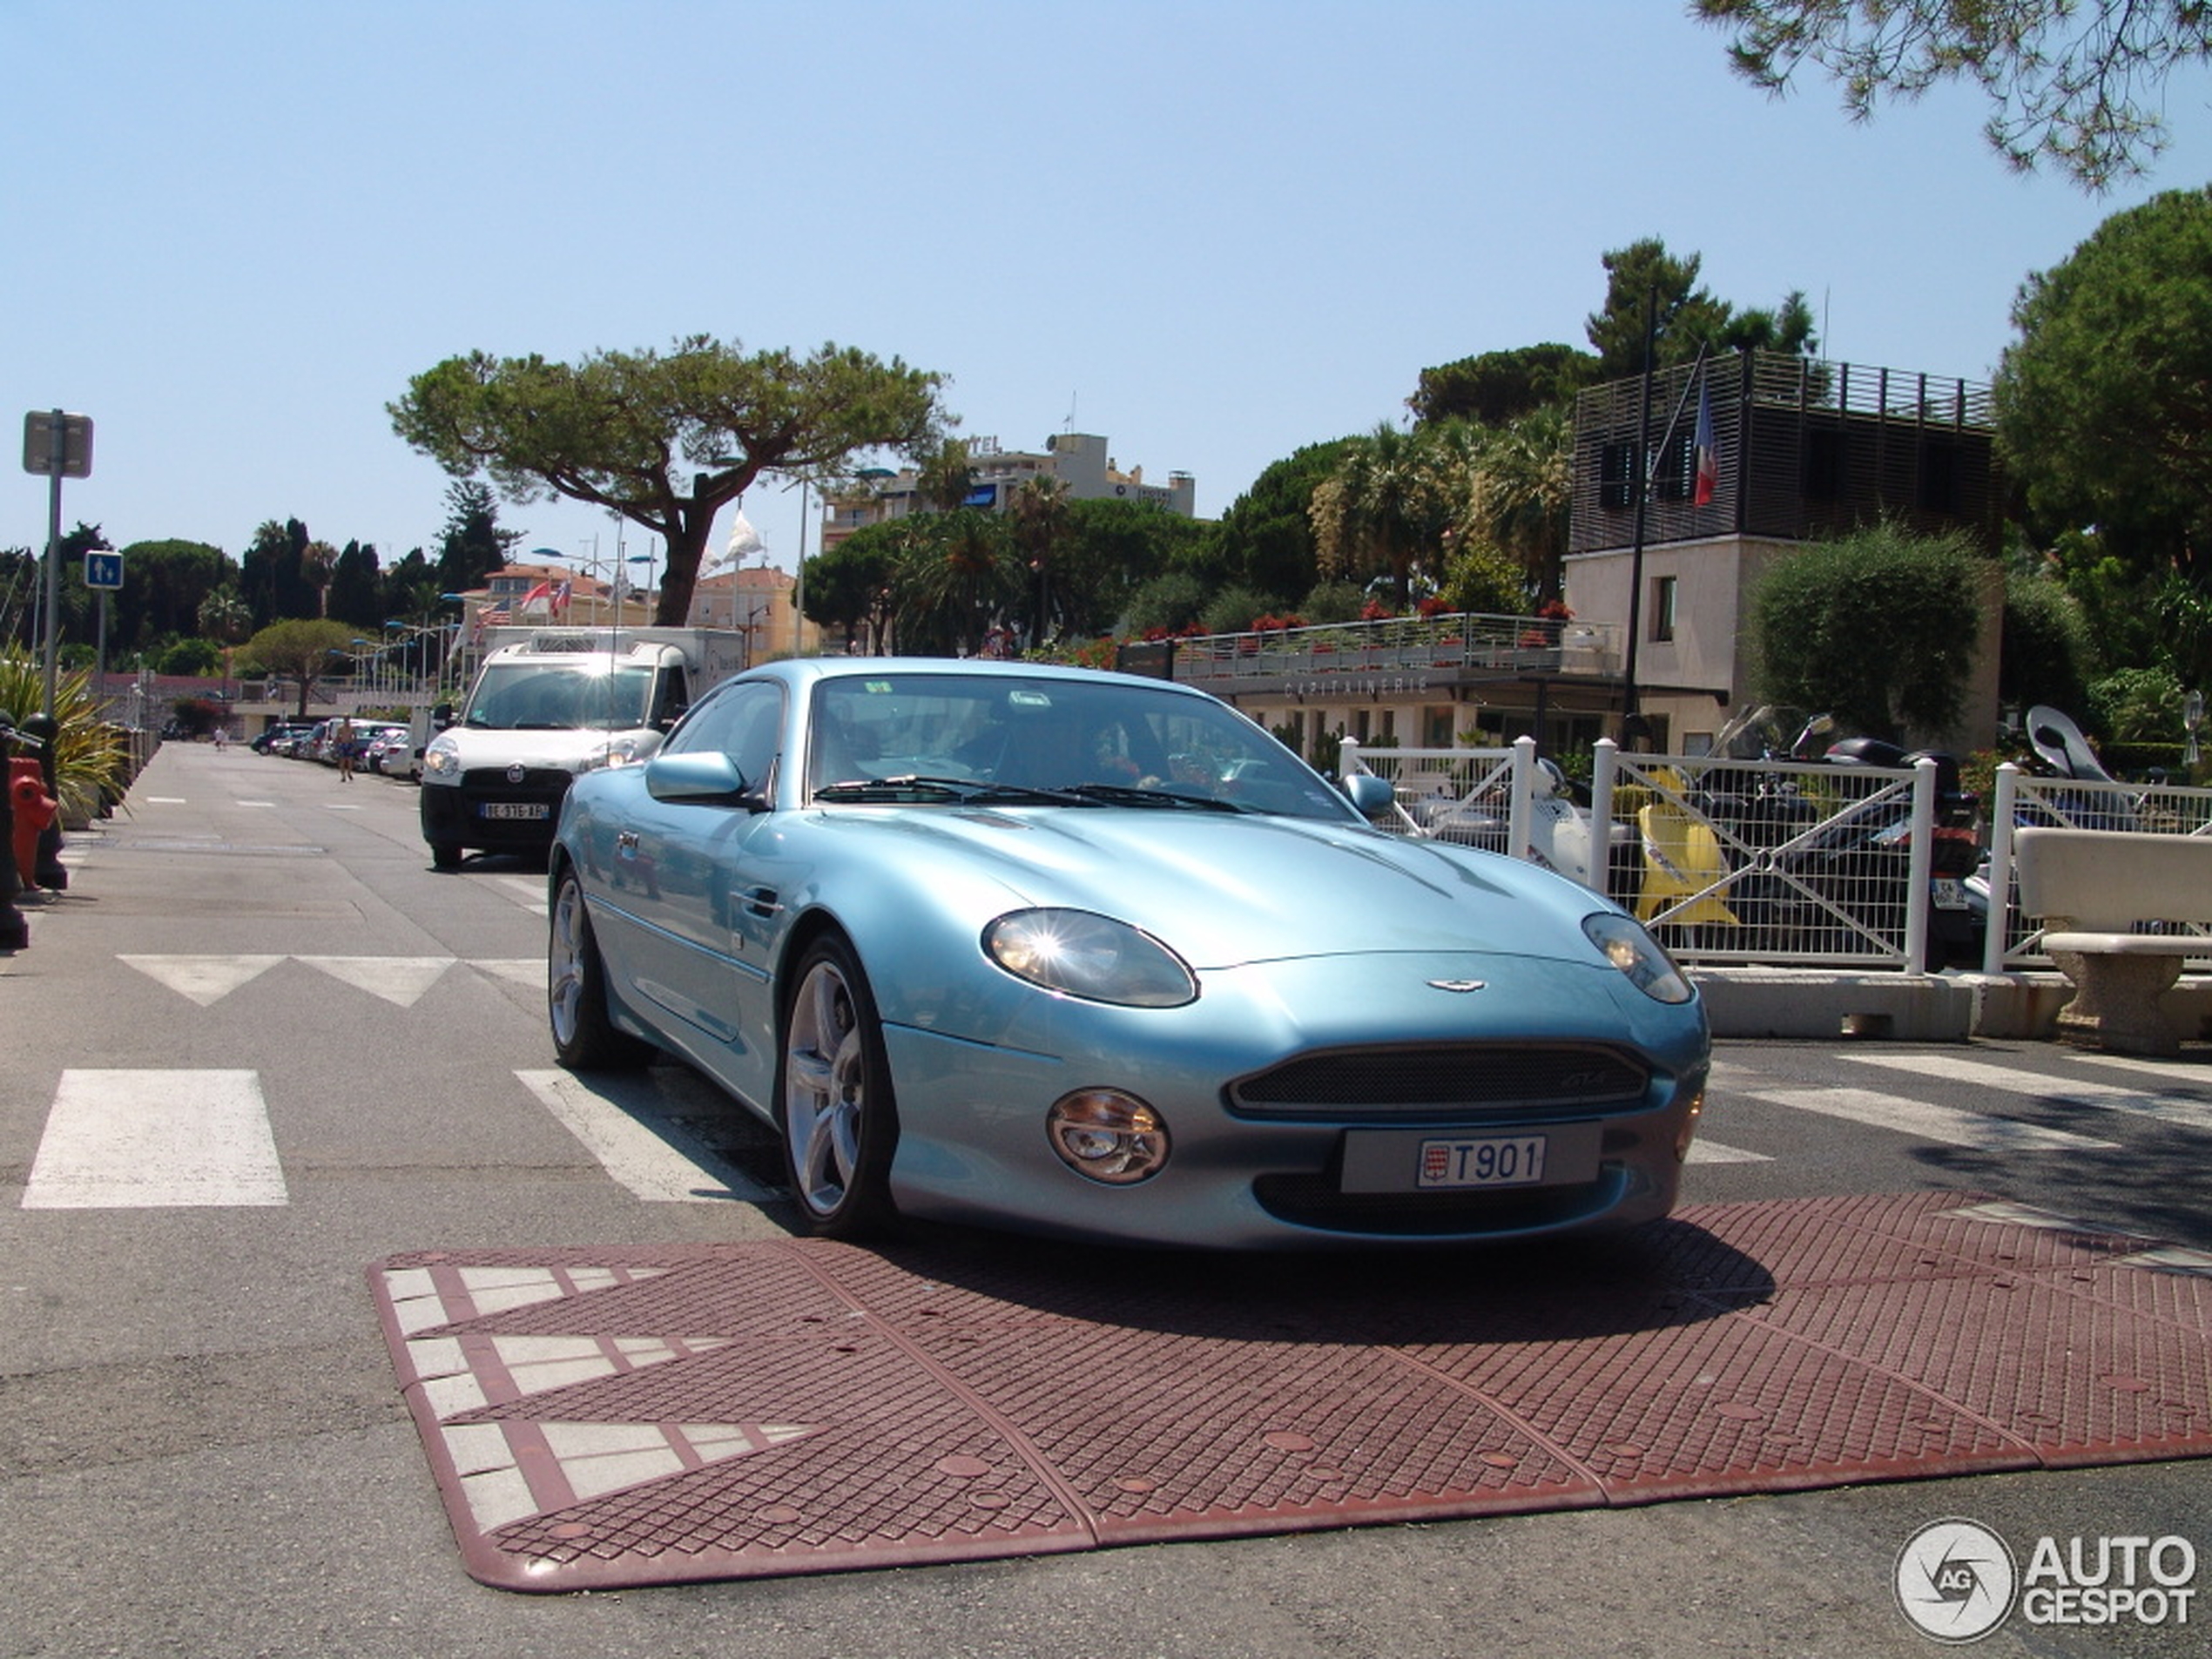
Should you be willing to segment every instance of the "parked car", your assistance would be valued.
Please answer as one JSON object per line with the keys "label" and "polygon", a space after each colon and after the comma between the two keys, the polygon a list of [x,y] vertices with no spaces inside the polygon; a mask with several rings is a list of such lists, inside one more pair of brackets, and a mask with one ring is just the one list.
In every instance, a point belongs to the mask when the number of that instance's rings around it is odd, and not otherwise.
{"label": "parked car", "polygon": [[256,752],[286,754],[297,741],[313,730],[313,724],[296,722],[276,722],[253,738],[250,745]]}
{"label": "parked car", "polygon": [[411,745],[411,733],[406,725],[380,724],[356,729],[364,734],[359,738],[361,764],[365,770],[380,772],[385,772],[387,759],[400,750]]}
{"label": "parked car", "polygon": [[550,1015],[555,1055],[571,1069],[642,1064],[657,1047],[681,1055],[783,1134],[786,1170],[805,1224],[829,1236],[865,1235],[904,1217],[985,1223],[1082,1238],[1210,1246],[1447,1243],[1627,1225],[1668,1213],[1699,1110],[1710,1055],[1703,1004],[1655,941],[1621,908],[1555,873],[1477,849],[1381,834],[1362,815],[1388,809],[1390,785],[1376,777],[1332,786],[1250,720],[1203,692],[1163,681],[1035,664],[864,658],[792,660],[755,669],[710,691],[648,761],[587,774],[567,797],[550,860]]}
{"label": "parked car", "polygon": [[419,780],[421,772],[423,748],[409,727],[399,727],[388,738],[379,758],[377,769],[387,776],[410,781]]}

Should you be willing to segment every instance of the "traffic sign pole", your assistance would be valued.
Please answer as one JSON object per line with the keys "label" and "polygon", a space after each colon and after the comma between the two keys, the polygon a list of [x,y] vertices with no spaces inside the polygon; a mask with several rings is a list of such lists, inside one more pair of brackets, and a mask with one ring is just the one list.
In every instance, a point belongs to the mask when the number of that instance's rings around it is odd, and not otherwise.
{"label": "traffic sign pole", "polygon": [[53,714],[57,698],[61,522],[61,486],[64,476],[88,477],[91,469],[92,424],[89,417],[57,409],[50,413],[36,411],[25,415],[24,465],[27,472],[50,476],[50,526],[44,587],[46,621],[44,644],[45,713]]}

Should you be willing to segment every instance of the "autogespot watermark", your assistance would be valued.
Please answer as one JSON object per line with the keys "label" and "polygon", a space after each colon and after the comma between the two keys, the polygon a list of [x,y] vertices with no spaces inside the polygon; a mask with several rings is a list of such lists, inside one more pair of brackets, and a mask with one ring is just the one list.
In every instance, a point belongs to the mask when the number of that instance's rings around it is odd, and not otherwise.
{"label": "autogespot watermark", "polygon": [[2036,1626],[2187,1626],[2195,1591],[2196,1551],[2190,1540],[2176,1535],[2040,1536],[2028,1552],[2025,1568],[2007,1541],[1992,1528],[1972,1520],[1952,1518],[1925,1525],[1908,1540],[1898,1555],[1892,1582],[1898,1608],[1916,1629],[1946,1644],[1974,1642],[1995,1630],[2014,1615]]}

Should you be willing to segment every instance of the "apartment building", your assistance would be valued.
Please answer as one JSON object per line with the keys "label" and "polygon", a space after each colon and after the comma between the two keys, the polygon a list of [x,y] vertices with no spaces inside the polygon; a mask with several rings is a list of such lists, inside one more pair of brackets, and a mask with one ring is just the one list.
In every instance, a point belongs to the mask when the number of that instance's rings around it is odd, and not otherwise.
{"label": "apartment building", "polygon": [[[1187,472],[1170,472],[1164,485],[1146,482],[1142,465],[1123,472],[1111,455],[1105,436],[1069,432],[1049,436],[1042,451],[1008,450],[991,436],[968,440],[972,483],[966,506],[1004,511],[1015,489],[1036,477],[1051,477],[1064,484],[1072,500],[1116,499],[1157,504],[1184,516],[1195,516],[1195,477]],[[866,488],[856,493],[827,498],[823,505],[820,546],[826,551],[861,528],[894,520],[926,507],[914,468],[876,469],[863,475]]]}

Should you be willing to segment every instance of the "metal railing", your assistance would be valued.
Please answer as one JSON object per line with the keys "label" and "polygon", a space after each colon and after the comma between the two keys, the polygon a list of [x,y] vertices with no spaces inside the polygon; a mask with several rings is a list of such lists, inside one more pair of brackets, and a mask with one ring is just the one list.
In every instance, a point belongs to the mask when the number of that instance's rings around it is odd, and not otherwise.
{"label": "metal railing", "polygon": [[[2002,915],[2005,926],[1988,930],[1982,966],[1989,973],[2048,962],[2039,948],[2040,934],[2020,915],[2012,840],[2014,829],[2033,826],[2198,836],[2212,835],[2212,789],[2169,784],[2145,785],[2056,779],[2027,772],[2009,763],[1998,767],[1990,809],[1988,881],[1993,911]],[[2203,928],[2166,923],[2158,931],[2204,933]],[[2212,960],[2212,936],[2208,936],[2203,955],[2188,958],[2192,963]]]}
{"label": "metal railing", "polygon": [[[1903,769],[1781,760],[1623,754],[1609,738],[1596,745],[1588,806],[1575,805],[1526,737],[1507,750],[1377,749],[1346,741],[1339,765],[1388,778],[1399,790],[1389,829],[1501,851],[1553,867],[1623,904],[1687,962],[1874,968],[1916,971],[1925,962],[1938,887],[1932,878],[1938,780],[1932,759]],[[1964,889],[1947,897],[1965,905]]]}
{"label": "metal railing", "polygon": [[1598,676],[1619,672],[1620,628],[1561,619],[1467,613],[1395,617],[1350,624],[1286,627],[1191,637],[1176,641],[1176,678],[1199,685],[1263,678],[1314,681],[1337,677],[1437,670]]}
{"label": "metal railing", "polygon": [[[1939,765],[1925,758],[1908,769],[1800,761],[1623,754],[1609,738],[1595,745],[1587,806],[1574,804],[1525,736],[1507,749],[1376,748],[1345,740],[1339,769],[1386,777],[1397,790],[1386,830],[1489,848],[1545,865],[1611,897],[1646,921],[1684,962],[1925,970],[1939,907],[1964,905],[1979,932],[1979,968],[1989,974],[2049,966],[2034,930],[2020,916],[2011,832],[2028,824],[2212,836],[2212,788],[2061,780],[2000,765],[1985,819],[1988,857],[1975,878],[1946,884],[1934,875]],[[2212,961],[2212,932],[2208,933],[2202,961]]]}

